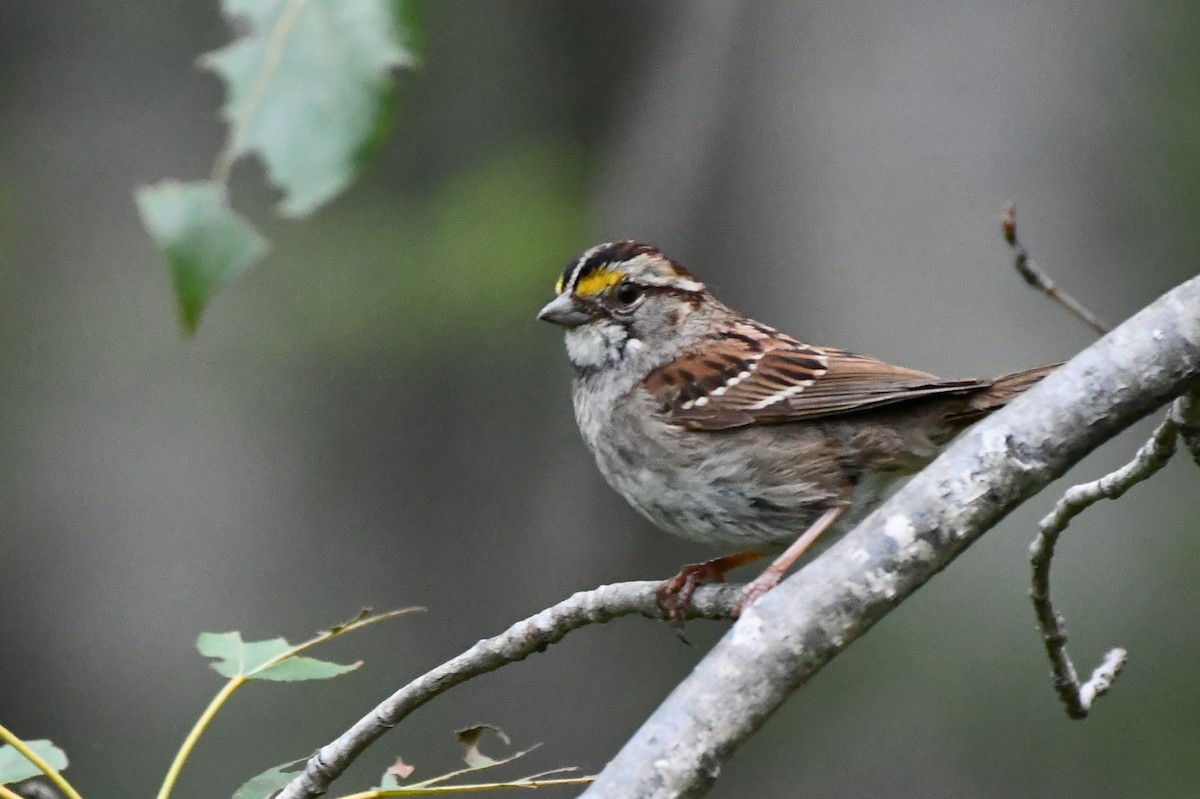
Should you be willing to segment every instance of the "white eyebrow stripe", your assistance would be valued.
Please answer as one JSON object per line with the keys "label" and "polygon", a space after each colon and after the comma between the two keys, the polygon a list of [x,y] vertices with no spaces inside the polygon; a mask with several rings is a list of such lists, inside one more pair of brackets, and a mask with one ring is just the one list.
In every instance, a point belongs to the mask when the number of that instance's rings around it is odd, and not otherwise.
{"label": "white eyebrow stripe", "polygon": [[637,278],[637,282],[650,286],[674,288],[681,291],[693,293],[698,293],[704,289],[704,284],[700,282],[686,279],[676,276],[663,277],[650,275],[642,275]]}
{"label": "white eyebrow stripe", "polygon": [[577,284],[581,270],[590,258],[603,249],[611,246],[611,243],[602,243],[594,246],[583,252],[577,260],[574,269],[572,270],[570,279],[564,284],[563,293],[569,293],[573,292]]}
{"label": "white eyebrow stripe", "polygon": [[[704,288],[704,284],[693,279],[689,279],[676,274],[659,275],[647,272],[637,275],[636,280],[643,285],[661,287],[667,287],[691,293],[700,293]],[[626,262],[633,271],[639,271],[637,267],[666,260],[662,253],[656,251],[652,253],[640,253]]]}

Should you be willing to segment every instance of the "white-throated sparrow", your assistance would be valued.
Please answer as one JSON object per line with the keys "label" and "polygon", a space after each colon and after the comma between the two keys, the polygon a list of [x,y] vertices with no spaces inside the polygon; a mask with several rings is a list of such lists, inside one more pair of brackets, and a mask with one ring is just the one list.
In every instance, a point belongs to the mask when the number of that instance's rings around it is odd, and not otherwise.
{"label": "white-throated sparrow", "polygon": [[760,550],[788,549],[743,593],[741,608],[775,585],[788,567],[824,529],[850,527],[875,507],[888,483],[927,464],[957,432],[1001,406],[1055,368],[1056,364],[994,378],[949,380],[838,349],[805,344],[726,307],[680,266],[649,245],[626,241],[593,246],[568,265],[538,318],[564,327],[567,352],[574,369],[573,400],[577,424],[604,477],[634,508],[664,531],[741,552],[685,568],[659,589],[660,606],[678,624],[698,581],[721,578],[727,569],[761,556]]}

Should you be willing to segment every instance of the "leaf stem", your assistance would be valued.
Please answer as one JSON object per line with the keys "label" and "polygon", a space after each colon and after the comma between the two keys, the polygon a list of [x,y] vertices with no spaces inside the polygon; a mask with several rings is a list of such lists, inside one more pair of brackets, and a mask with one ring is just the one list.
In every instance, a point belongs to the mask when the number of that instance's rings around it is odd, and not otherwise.
{"label": "leaf stem", "polygon": [[31,749],[17,736],[2,725],[0,725],[0,740],[10,745],[46,775],[49,780],[69,799],[83,799],[80,795],[64,777]]}
{"label": "leaf stem", "polygon": [[199,739],[217,712],[234,692],[248,679],[240,675],[230,679],[212,700],[195,723],[177,752],[167,772],[157,795],[157,799],[167,799],[173,789],[182,768]]}
{"label": "leaf stem", "polygon": [[[369,610],[364,610],[354,618],[323,631],[264,662],[249,672],[232,677],[214,697],[195,723],[177,752],[167,772],[156,799],[168,799],[181,770],[202,734],[218,711],[236,690],[256,675],[323,642],[374,623],[424,609],[419,607],[409,607],[369,616]],[[76,795],[68,799],[81,799]]]}

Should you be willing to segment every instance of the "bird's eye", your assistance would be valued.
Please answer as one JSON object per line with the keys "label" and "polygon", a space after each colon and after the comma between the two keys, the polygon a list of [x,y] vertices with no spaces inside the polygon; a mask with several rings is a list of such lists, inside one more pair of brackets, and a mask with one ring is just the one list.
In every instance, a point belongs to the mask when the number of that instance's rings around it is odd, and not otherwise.
{"label": "bird's eye", "polygon": [[642,293],[642,288],[636,284],[629,282],[621,282],[616,288],[614,294],[617,301],[623,305],[631,305],[641,297]]}

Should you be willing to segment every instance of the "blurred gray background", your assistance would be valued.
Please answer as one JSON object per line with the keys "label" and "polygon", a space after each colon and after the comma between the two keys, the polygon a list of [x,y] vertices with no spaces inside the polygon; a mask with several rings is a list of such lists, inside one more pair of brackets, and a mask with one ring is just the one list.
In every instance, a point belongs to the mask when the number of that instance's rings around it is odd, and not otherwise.
{"label": "blurred gray background", "polygon": [[[221,141],[219,84],[193,62],[231,37],[213,2],[3,2],[0,11],[0,722],[27,738],[50,737],[70,753],[72,780],[89,796],[150,796],[186,730],[220,684],[192,647],[201,630],[299,639],[366,606],[428,605],[429,610],[334,644],[325,656],[368,661],[358,673],[325,684],[248,686],[217,720],[183,775],[178,797],[228,796],[247,777],[326,742],[399,684],[571,592],[614,580],[663,578],[710,552],[654,531],[603,484],[573,426],[560,332],[533,319],[565,261],[595,241],[640,237],[684,262],[730,304],[814,343],[842,346],[948,376],[986,375],[1069,357],[1091,341],[1089,330],[1020,282],[999,234],[999,211],[1015,199],[1023,238],[1050,274],[1104,317],[1118,321],[1195,272],[1200,242],[1200,4],[1175,2],[996,3],[426,2],[424,69],[402,74],[393,132],[361,181],[331,206],[297,225],[274,221],[258,164],[238,165],[233,196],[275,242],[268,259],[216,298],[195,341],[180,338],[161,260],[138,222],[131,192],[144,182],[205,176]],[[1026,546],[1053,493],[1035,498],[814,679],[728,765],[712,796],[1193,797],[1200,791],[1197,469],[1181,459],[1152,481],[1082,517],[1060,546],[1055,587],[1082,669],[1113,644],[1131,649],[1128,672],[1087,722],[1069,722],[1056,700],[1027,598]],[[595,772],[726,627],[694,623],[690,649],[661,624],[635,618],[576,633],[544,654],[461,687],[419,712],[370,751],[339,793],[370,786],[398,753],[427,777],[456,766],[452,729],[481,720],[503,726],[519,744],[546,743],[510,776],[570,763]],[[1083,463],[1072,476],[1088,480],[1123,462],[1150,427],[1146,423]]]}

